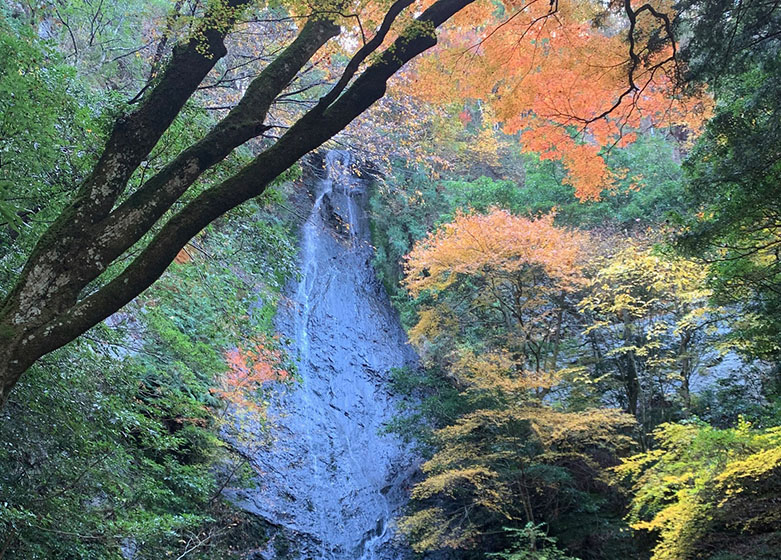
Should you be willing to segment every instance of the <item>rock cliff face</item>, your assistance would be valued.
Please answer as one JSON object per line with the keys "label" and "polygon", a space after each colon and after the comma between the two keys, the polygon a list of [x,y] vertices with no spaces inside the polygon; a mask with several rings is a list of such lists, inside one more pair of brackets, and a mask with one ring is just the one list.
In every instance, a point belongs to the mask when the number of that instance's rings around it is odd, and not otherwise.
{"label": "rock cliff face", "polygon": [[[416,358],[382,287],[372,271],[366,205],[366,183],[354,173],[350,153],[333,150],[326,155],[323,177],[310,188],[314,203],[301,232],[300,275],[287,292],[291,301],[279,311],[278,328],[291,341],[290,354],[296,356],[301,383],[273,398],[268,413],[273,426],[271,442],[253,450],[253,465],[261,474],[258,489],[234,497],[243,506],[281,529],[290,541],[290,558],[399,560],[408,555],[393,537],[393,519],[406,499],[405,487],[415,468],[414,454],[395,437],[379,433],[395,412],[394,399],[387,388],[390,369],[415,363]],[[263,554],[270,558],[283,556],[270,550]]]}

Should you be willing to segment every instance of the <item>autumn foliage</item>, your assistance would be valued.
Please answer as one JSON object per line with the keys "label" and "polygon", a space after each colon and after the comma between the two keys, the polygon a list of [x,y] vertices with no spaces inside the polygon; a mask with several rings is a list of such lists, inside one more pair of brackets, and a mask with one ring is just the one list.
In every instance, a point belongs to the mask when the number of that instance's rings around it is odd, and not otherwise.
{"label": "autumn foliage", "polygon": [[212,389],[213,393],[230,403],[242,409],[258,412],[262,411],[262,407],[258,400],[258,393],[264,384],[273,381],[283,381],[289,378],[290,374],[284,367],[284,358],[281,352],[274,347],[273,341],[266,339],[258,339],[249,345],[236,347],[225,352],[225,358],[228,368],[226,372],[220,380],[218,388]]}
{"label": "autumn foliage", "polygon": [[709,554],[714,550],[723,551],[721,558],[743,558],[776,558],[781,537],[778,532],[781,516],[778,496],[781,489],[781,428],[759,429],[741,418],[735,428],[720,429],[701,423],[677,424],[662,424],[654,432],[657,448],[624,460],[615,470],[631,484],[633,498],[628,519],[635,530],[650,533],[656,537],[652,560],[676,560],[688,558],[717,558]]}
{"label": "autumn foliage", "polygon": [[544,406],[525,406],[509,405],[476,410],[459,418],[456,422],[437,431],[435,435],[440,450],[421,467],[426,477],[411,490],[416,509],[400,520],[400,528],[410,539],[415,550],[421,552],[442,549],[489,550],[499,537],[495,528],[515,524],[542,521],[555,525],[591,499],[588,494],[597,488],[609,494],[604,466],[617,461],[616,456],[632,448],[633,443],[627,435],[633,428],[632,418],[615,410],[593,410],[580,413],[561,413]]}
{"label": "autumn foliage", "polygon": [[679,257],[665,257],[629,242],[594,274],[588,293],[578,307],[587,314],[589,323],[584,332],[593,343],[604,346],[623,394],[619,399],[627,410],[646,418],[663,395],[676,394],[687,408],[691,403],[689,382],[702,367],[702,351],[703,345],[723,311],[708,304],[709,291],[705,284],[707,267]]}
{"label": "autumn foliage", "polygon": [[526,268],[537,268],[548,277],[554,280],[563,289],[570,289],[580,282],[580,253],[586,238],[581,234],[554,226],[552,214],[533,219],[514,215],[505,210],[496,208],[486,215],[458,213],[453,221],[415,246],[407,259],[405,285],[412,295],[418,295],[424,290],[442,291],[452,284],[459,274],[475,274],[490,271],[501,273],[514,273]]}
{"label": "autumn foliage", "polygon": [[[429,295],[431,304],[421,305],[418,324],[410,330],[410,339],[422,349],[428,342],[436,340],[442,349],[459,346],[478,325],[492,326],[490,340],[484,339],[482,351],[511,356],[519,371],[534,371],[535,377],[555,370],[563,320],[563,304],[569,293],[584,282],[582,271],[583,249],[588,239],[585,234],[555,226],[553,214],[532,218],[517,216],[503,209],[495,208],[486,214],[457,213],[454,220],[418,243],[408,256],[404,284],[412,296]],[[460,351],[456,351],[448,361],[458,361]]]}
{"label": "autumn foliage", "polygon": [[[577,557],[603,557],[606,551],[621,546],[621,530],[603,522],[621,514],[620,491],[608,473],[634,446],[637,419],[646,422],[636,403],[668,376],[688,396],[688,380],[697,361],[692,348],[700,342],[705,309],[702,271],[688,261],[664,259],[646,248],[612,246],[613,253],[599,271],[599,244],[589,234],[555,225],[553,214],[531,218],[494,207],[485,214],[463,212],[418,243],[407,257],[405,287],[416,298],[418,321],[409,334],[426,364],[458,397],[442,397],[442,425],[430,434],[435,451],[422,468],[425,478],[411,489],[412,507],[398,524],[418,552],[448,549],[471,551],[501,550],[513,541],[502,528],[543,524]],[[606,390],[589,402],[592,387],[605,385],[613,368],[621,372],[632,402],[612,400],[623,409],[605,407]],[[500,556],[508,558],[538,557],[532,541],[530,556]],[[637,369],[627,374],[627,362]],[[583,312],[591,313],[585,327]],[[609,317],[596,313],[605,307]]]}
{"label": "autumn foliage", "polygon": [[[683,95],[677,88],[678,69],[673,43],[663,20],[636,6],[635,26],[631,29],[623,3],[604,3],[561,0],[555,2],[506,0],[500,3],[481,0],[461,12],[443,36],[437,48],[415,63],[415,77],[404,85],[410,94],[433,103],[463,106],[464,99],[480,100],[480,119],[501,126],[506,134],[520,134],[521,149],[561,162],[567,171],[567,179],[581,199],[597,199],[603,189],[611,187],[612,179],[601,150],[633,141],[637,131],[651,127],[683,126],[696,132],[710,113],[710,100],[700,95]],[[648,4],[671,19],[675,14],[667,1],[659,0]],[[464,110],[457,116],[465,126],[473,120]]]}

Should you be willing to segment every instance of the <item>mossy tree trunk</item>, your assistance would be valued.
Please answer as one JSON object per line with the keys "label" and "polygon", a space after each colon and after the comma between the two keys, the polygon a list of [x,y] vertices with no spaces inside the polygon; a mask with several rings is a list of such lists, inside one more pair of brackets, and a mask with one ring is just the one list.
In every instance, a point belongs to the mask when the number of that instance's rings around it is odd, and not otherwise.
{"label": "mossy tree trunk", "polygon": [[[223,14],[207,14],[191,40],[175,47],[167,68],[142,98],[137,109],[117,121],[98,162],[72,203],[39,240],[14,288],[0,305],[0,404],[4,402],[24,371],[42,356],[71,341],[130,302],[162,274],[185,243],[216,218],[240,204],[263,193],[268,185],[303,156],[335,135],[385,94],[387,81],[409,60],[436,44],[435,28],[474,0],[438,0],[426,10],[384,51],[378,52],[395,18],[413,2],[404,0],[393,3],[375,37],[358,50],[333,88],[277,141],[236,174],[204,191],[170,217],[121,274],[94,292],[84,295],[85,288],[131,248],[138,250],[137,244],[207,169],[224,159],[232,150],[268,129],[264,122],[271,105],[320,47],[339,33],[339,27],[325,15],[310,17],[293,42],[251,83],[239,104],[204,137],[190,146],[121,203],[117,203],[134,171],[142,163],[217,61],[226,54],[224,35],[247,0],[227,0],[221,7]],[[375,52],[376,59],[359,72],[362,63]]]}

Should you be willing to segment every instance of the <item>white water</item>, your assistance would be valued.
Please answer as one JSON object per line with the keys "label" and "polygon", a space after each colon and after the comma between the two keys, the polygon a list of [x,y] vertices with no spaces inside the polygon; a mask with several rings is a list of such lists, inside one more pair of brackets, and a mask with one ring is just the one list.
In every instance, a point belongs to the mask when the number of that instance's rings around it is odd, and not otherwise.
{"label": "white water", "polygon": [[[408,557],[404,550],[393,543],[393,520],[407,498],[404,487],[415,466],[413,456],[397,438],[379,433],[395,413],[394,399],[388,392],[389,369],[415,363],[415,358],[381,285],[370,266],[371,254],[365,227],[366,184],[351,172],[352,160],[348,152],[332,151],[325,157],[326,176],[315,184],[312,209],[301,231],[300,277],[289,293],[292,300],[286,311],[280,310],[279,329],[293,341],[290,353],[297,356],[300,385],[291,391],[277,395],[268,412],[275,425],[273,445],[254,454],[253,465],[263,473],[258,490],[235,496],[237,502],[283,529],[281,538],[288,538],[295,552],[292,558],[334,560],[397,560]],[[274,550],[268,550],[262,557],[275,558]]]}

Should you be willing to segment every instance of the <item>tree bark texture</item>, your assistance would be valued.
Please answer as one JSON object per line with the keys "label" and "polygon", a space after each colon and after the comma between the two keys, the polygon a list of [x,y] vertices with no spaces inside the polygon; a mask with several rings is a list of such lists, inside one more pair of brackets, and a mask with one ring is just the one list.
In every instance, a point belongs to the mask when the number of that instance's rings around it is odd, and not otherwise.
{"label": "tree bark texture", "polygon": [[[193,39],[174,47],[170,62],[139,102],[138,108],[117,121],[96,166],[73,201],[37,243],[14,288],[0,304],[0,406],[25,370],[41,357],[71,341],[124,306],[152,284],[165,271],[181,248],[210,222],[240,204],[263,193],[267,186],[300,158],[335,135],[385,94],[387,82],[405,63],[436,44],[435,29],[474,0],[437,0],[383,52],[377,52],[397,15],[413,2],[406,0],[393,3],[375,37],[357,52],[334,87],[275,143],[233,176],[206,190],[163,223],[157,233],[118,277],[86,295],[87,287],[148,233],[206,170],[223,160],[236,148],[270,128],[263,123],[272,104],[321,46],[339,33],[339,27],[326,16],[311,16],[298,35],[251,83],[239,104],[201,139],[190,146],[118,205],[132,174],[146,158],[217,61],[226,54],[224,15],[219,26],[206,14]],[[250,0],[226,0],[230,23]],[[376,59],[359,73],[361,64],[374,52]]]}

